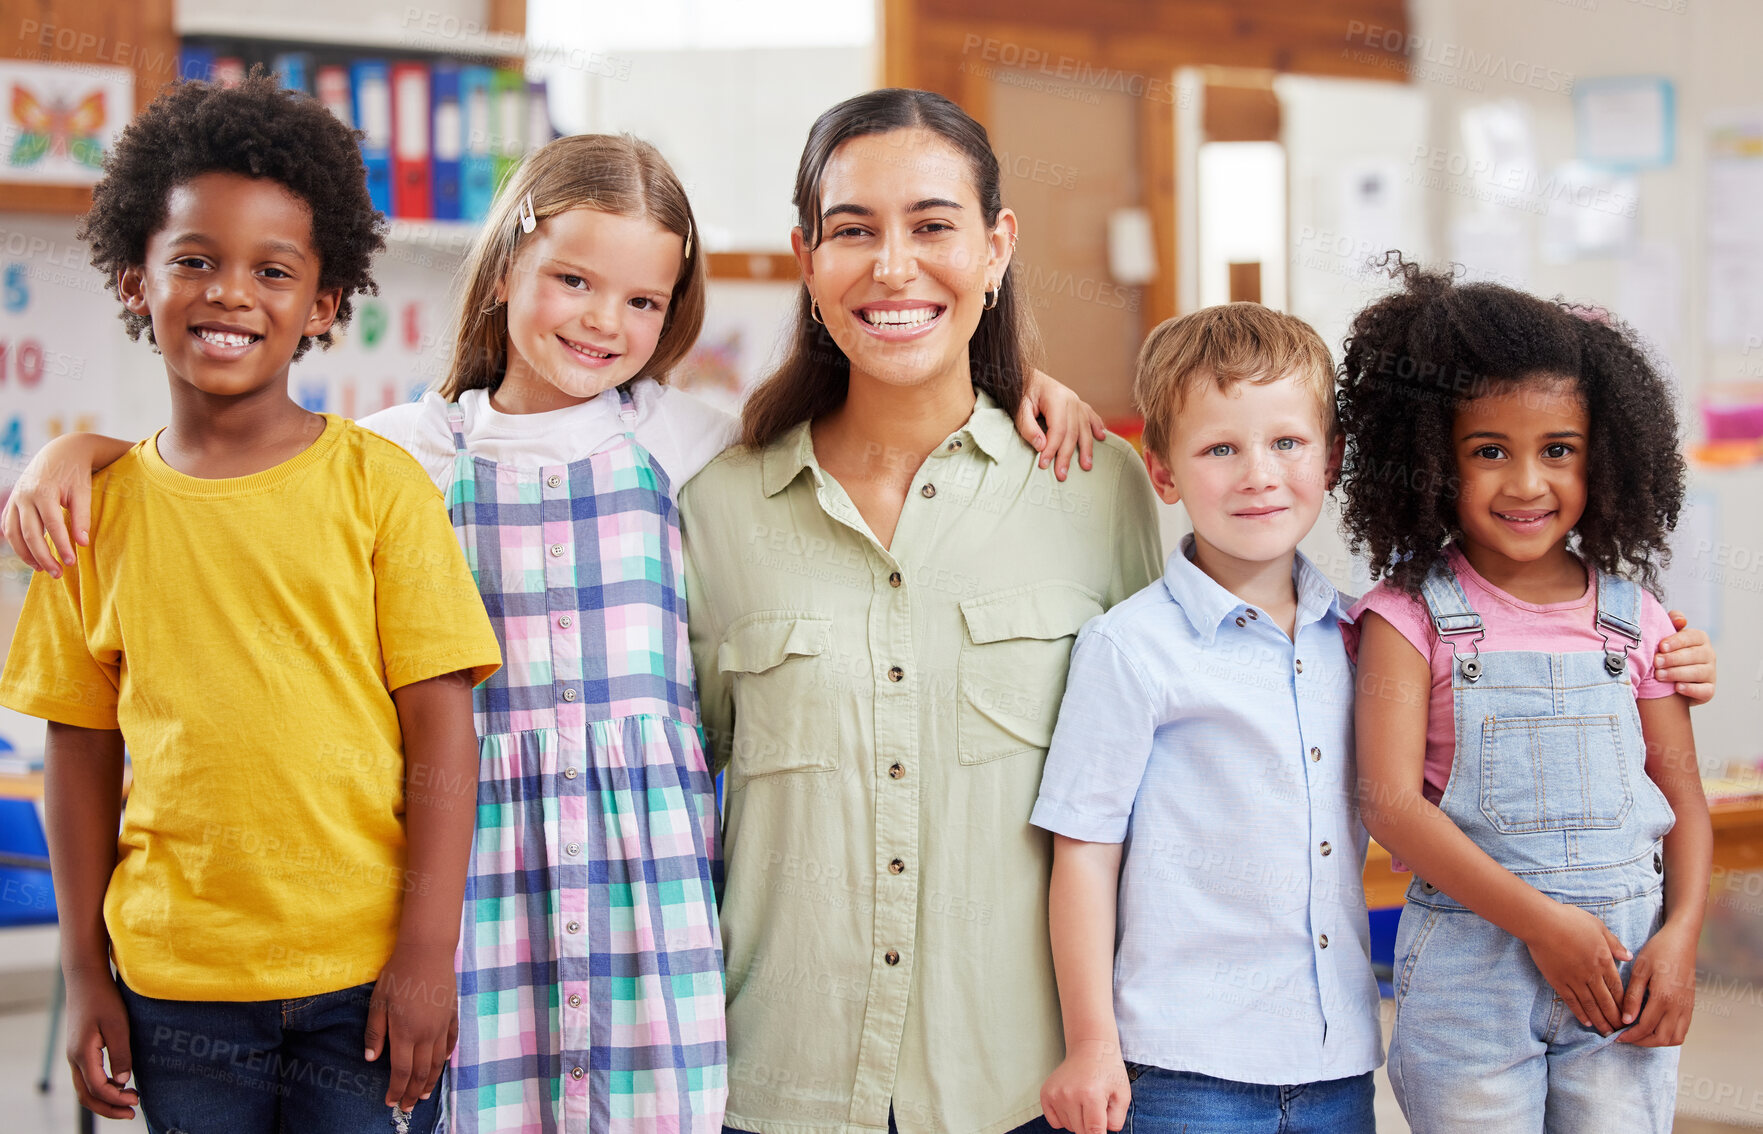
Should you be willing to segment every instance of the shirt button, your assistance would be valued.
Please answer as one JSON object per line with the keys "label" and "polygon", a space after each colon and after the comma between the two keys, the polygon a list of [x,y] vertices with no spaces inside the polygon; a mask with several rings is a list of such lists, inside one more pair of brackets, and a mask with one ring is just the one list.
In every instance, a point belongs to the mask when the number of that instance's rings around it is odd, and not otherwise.
{"label": "shirt button", "polygon": [[572,780],[576,778],[578,773],[575,767],[566,768],[563,774],[566,779]]}
{"label": "shirt button", "polygon": [[580,1007],[582,1002],[579,994],[571,994],[568,999],[568,1002],[571,1007]]}
{"label": "shirt button", "polygon": [[889,767],[888,772],[890,777],[897,780],[902,778],[905,774],[905,770],[902,764],[896,762]]}
{"label": "shirt button", "polygon": [[557,623],[560,628],[567,629],[573,625],[573,618],[569,615],[564,615],[559,618]]}
{"label": "shirt button", "polygon": [[889,582],[892,587],[897,588],[902,585],[902,575],[898,572],[892,572],[889,577]]}
{"label": "shirt button", "polygon": [[921,496],[928,499],[933,498],[936,494],[936,489],[934,484],[927,483],[921,489]]}
{"label": "shirt button", "polygon": [[1253,608],[1249,608],[1247,611],[1248,617],[1252,620],[1258,619],[1258,612]]}
{"label": "shirt button", "polygon": [[1326,934],[1321,934],[1318,939],[1320,947],[1326,950],[1329,942]]}
{"label": "shirt button", "polygon": [[1301,659],[1296,659],[1295,664],[1295,668],[1296,672],[1301,674],[1303,671],[1303,664]]}
{"label": "shirt button", "polygon": [[887,964],[891,966],[898,964],[900,956],[897,950],[891,949],[884,954],[884,959]]}
{"label": "shirt button", "polygon": [[580,850],[580,844],[572,842],[565,847],[567,855],[573,857],[578,855]]}
{"label": "shirt button", "polygon": [[570,1074],[572,1078],[578,1080],[582,1078],[585,1072],[580,1066],[576,1066],[571,1070]]}
{"label": "shirt button", "polygon": [[576,700],[576,691],[570,687],[566,687],[563,692],[563,700],[567,702],[572,702]]}
{"label": "shirt button", "polygon": [[1332,852],[1331,844],[1327,841],[1323,841],[1320,845],[1320,854],[1325,857],[1330,855]]}
{"label": "shirt button", "polygon": [[1313,762],[1319,762],[1322,757],[1322,753],[1318,747],[1312,747],[1309,751],[1310,757]]}
{"label": "shirt button", "polygon": [[1246,626],[1246,618],[1239,616],[1235,619],[1235,623],[1238,627],[1242,627]]}
{"label": "shirt button", "polygon": [[571,921],[566,924],[566,931],[570,934],[575,934],[580,932],[580,923],[575,921]]}
{"label": "shirt button", "polygon": [[897,875],[902,874],[905,868],[905,863],[900,858],[895,858],[890,863],[888,868],[891,873]]}
{"label": "shirt button", "polygon": [[549,552],[552,557],[562,557],[564,550],[564,544],[554,544],[550,546]]}
{"label": "shirt button", "polygon": [[952,452],[960,450],[964,444],[960,438],[954,438],[949,441],[946,447],[948,451]]}
{"label": "shirt button", "polygon": [[1653,863],[1656,873],[1663,874],[1663,865],[1661,853],[1655,852],[1653,859]]}
{"label": "shirt button", "polygon": [[561,475],[553,474],[547,478],[547,483],[549,487],[555,488],[559,486],[561,482]]}
{"label": "shirt button", "polygon": [[886,672],[889,680],[896,683],[902,681],[904,676],[904,672],[902,668],[898,666],[893,666]]}

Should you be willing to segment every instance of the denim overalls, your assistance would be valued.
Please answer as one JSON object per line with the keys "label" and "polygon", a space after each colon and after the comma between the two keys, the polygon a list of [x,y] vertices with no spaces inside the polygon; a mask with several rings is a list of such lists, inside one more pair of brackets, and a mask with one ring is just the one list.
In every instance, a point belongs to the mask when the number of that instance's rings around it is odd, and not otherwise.
{"label": "denim overalls", "polygon": [[[1595,627],[1606,648],[1574,653],[1481,650],[1486,631],[1449,567],[1440,562],[1424,582],[1423,595],[1439,639],[1451,647],[1456,749],[1440,810],[1496,861],[1542,893],[1592,912],[1635,954],[1662,923],[1663,838],[1675,821],[1668,802],[1644,770],[1645,750],[1626,658],[1640,643],[1640,591],[1634,583],[1599,573]],[[1460,1131],[1488,1134],[1669,1131],[1673,1119],[1679,1049],[1622,1045],[1579,1024],[1538,971],[1524,944],[1417,877],[1408,890],[1396,943],[1396,1019],[1388,1060],[1389,1079],[1415,1134]],[[1618,965],[1625,987],[1631,964]]]}

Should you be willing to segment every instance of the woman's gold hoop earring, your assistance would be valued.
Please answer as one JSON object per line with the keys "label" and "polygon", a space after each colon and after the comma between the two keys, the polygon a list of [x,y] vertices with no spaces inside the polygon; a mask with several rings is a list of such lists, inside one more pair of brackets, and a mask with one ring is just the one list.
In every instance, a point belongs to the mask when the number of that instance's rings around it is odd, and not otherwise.
{"label": "woman's gold hoop earring", "polygon": [[997,286],[989,288],[985,294],[984,310],[994,310],[998,304],[1001,292],[1001,284]]}
{"label": "woman's gold hoop earring", "polygon": [[821,316],[818,305],[818,301],[811,296],[811,306],[810,313],[812,320],[823,326],[825,325],[824,320]]}

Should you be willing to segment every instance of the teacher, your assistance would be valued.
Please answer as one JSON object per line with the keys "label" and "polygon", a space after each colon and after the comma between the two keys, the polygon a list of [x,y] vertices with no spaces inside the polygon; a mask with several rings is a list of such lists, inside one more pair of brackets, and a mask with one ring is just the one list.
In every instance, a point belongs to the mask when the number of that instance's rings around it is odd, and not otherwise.
{"label": "teacher", "polygon": [[727,974],[730,1128],[764,1134],[852,1131],[910,1134],[996,1134],[1026,1126],[1044,1130],[1038,1088],[1064,1055],[1048,932],[1049,837],[1029,822],[1075,636],[1083,623],[1160,575],[1155,496],[1131,448],[1114,437],[1096,449],[1094,469],[1060,485],[1012,423],[1023,392],[1029,323],[1010,271],[1018,221],[1001,203],[999,167],[983,128],[945,97],[895,88],[860,95],[825,112],[812,128],[796,175],[793,245],[806,284],[785,361],[745,405],[742,444],[716,459],[682,490],[691,642],[713,760],[727,771],[722,923]]}

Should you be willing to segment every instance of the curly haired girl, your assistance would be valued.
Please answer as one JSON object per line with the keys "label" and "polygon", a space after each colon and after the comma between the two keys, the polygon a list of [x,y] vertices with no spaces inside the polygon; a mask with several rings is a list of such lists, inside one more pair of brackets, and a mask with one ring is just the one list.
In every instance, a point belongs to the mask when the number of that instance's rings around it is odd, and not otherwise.
{"label": "curly haired girl", "polygon": [[1704,911],[1713,842],[1685,698],[1654,669],[1655,646],[1672,627],[1652,588],[1681,505],[1684,474],[1670,389],[1629,332],[1600,313],[1397,263],[1402,289],[1361,312],[1348,335],[1339,402],[1348,444],[1342,487],[1350,538],[1385,579],[1353,610],[1361,629],[1357,726],[1361,805],[1366,828],[1414,871],[1396,944],[1397,1015],[1388,1064],[1392,1085],[1415,1132],[1528,1128],[1668,1131],[1672,1122],[1678,1054],[1693,1010],[1695,949]]}

